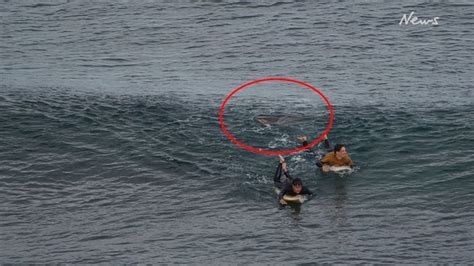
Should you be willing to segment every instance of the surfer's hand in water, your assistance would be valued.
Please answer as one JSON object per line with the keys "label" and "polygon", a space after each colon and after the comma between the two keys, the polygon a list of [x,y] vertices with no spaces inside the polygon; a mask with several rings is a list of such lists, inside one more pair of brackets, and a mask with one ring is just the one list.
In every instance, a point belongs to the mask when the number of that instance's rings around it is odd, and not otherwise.
{"label": "surfer's hand in water", "polygon": [[285,159],[280,155],[278,155],[279,161],[280,163],[284,163],[285,161]]}
{"label": "surfer's hand in water", "polygon": [[330,168],[329,165],[323,165],[322,167],[322,171],[325,172],[329,172],[330,169],[328,168]]}
{"label": "surfer's hand in water", "polygon": [[297,139],[299,141],[303,143],[303,142],[307,141],[308,137],[303,135],[304,136],[298,136]]}
{"label": "surfer's hand in water", "polygon": [[287,205],[287,203],[284,199],[280,199],[280,201],[279,201],[281,205]]}
{"label": "surfer's hand in water", "polygon": [[323,138],[324,140],[328,140],[327,134],[324,134]]}

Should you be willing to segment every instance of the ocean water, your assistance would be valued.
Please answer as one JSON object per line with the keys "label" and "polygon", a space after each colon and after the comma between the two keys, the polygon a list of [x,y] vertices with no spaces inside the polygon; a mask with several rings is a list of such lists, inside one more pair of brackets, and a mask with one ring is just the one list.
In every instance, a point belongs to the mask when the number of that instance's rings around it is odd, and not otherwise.
{"label": "ocean water", "polygon": [[[332,1],[321,3],[302,1],[24,1],[3,1],[0,7],[0,263],[58,263],[303,264],[307,263],[468,264],[474,262],[474,163],[473,30],[474,5],[468,1]],[[277,157],[253,153],[234,144],[222,131],[218,113],[225,96],[244,83],[267,77],[286,77],[303,81],[319,89],[332,104],[334,119],[329,135],[331,143],[344,143],[357,168],[351,174],[320,174],[312,157],[305,152],[285,156],[292,175],[300,178],[316,195],[301,206],[279,208],[271,179],[277,165]],[[299,147],[296,137],[304,134],[315,140],[329,124],[329,109],[319,95],[295,84],[274,82],[246,88],[230,100],[223,115],[227,129],[241,142],[261,149],[280,150]],[[413,12],[422,19],[438,17],[439,25],[398,25],[403,15]],[[265,127],[254,120],[260,114],[287,116],[289,122]]]}

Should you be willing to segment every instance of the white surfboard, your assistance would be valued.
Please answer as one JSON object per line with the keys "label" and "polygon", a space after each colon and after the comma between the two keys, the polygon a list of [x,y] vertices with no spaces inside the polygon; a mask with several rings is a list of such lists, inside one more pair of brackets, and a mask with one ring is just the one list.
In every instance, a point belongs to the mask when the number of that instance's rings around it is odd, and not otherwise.
{"label": "white surfboard", "polygon": [[[304,203],[307,199],[308,198],[304,195],[298,195],[294,196],[284,195],[283,198],[287,203],[300,204]],[[274,189],[277,195],[281,192],[281,190],[277,188]]]}

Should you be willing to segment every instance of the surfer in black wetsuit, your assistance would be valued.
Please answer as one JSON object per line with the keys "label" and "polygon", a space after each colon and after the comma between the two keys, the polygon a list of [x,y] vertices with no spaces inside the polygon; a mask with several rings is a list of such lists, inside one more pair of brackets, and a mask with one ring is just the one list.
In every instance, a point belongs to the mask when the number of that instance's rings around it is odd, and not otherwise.
{"label": "surfer in black wetsuit", "polygon": [[[303,185],[300,178],[294,178],[290,175],[285,161],[283,157],[279,155],[279,164],[276,172],[274,178],[274,182],[276,187],[280,189],[280,192],[278,196],[279,201],[281,205],[286,205],[287,203],[283,198],[284,195],[292,196],[301,195],[312,195],[313,193]],[[282,182],[281,178],[283,172],[286,177]]]}
{"label": "surfer in black wetsuit", "polygon": [[[324,148],[325,149],[329,152],[331,151],[331,149],[329,141],[327,136],[326,134],[322,137],[324,138],[323,142]],[[308,137],[306,136],[300,136],[297,138],[302,144],[302,146],[305,146],[309,144],[308,141]],[[309,152],[315,155],[316,156],[320,155],[318,154],[310,147],[310,148],[305,149]]]}

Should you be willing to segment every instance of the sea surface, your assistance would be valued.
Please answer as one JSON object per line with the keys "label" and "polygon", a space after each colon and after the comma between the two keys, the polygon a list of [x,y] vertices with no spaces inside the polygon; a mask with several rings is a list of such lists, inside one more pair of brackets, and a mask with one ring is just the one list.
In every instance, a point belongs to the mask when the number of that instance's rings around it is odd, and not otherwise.
{"label": "sea surface", "polygon": [[[474,5],[472,1],[130,1],[3,1],[0,5],[0,263],[28,263],[115,264],[119,263],[222,264],[308,264],[318,263],[363,264],[472,264],[474,260],[474,45]],[[292,175],[300,178],[316,195],[301,206],[279,207],[272,182],[278,158],[240,148],[224,134],[219,119],[220,108],[227,95],[243,84],[267,77],[284,77],[299,80],[316,88],[328,99],[330,108],[317,92],[291,82],[264,82],[247,87],[234,95],[223,109],[223,124],[240,143],[263,150],[280,151],[301,147],[296,138],[306,134],[313,142],[332,124],[328,135],[331,143],[344,143],[356,166],[350,174],[322,174],[315,165],[315,159],[308,151],[285,156]],[[412,13],[421,19],[438,18],[439,25],[398,25],[403,15]],[[254,120],[261,114],[287,118],[283,123],[264,126]],[[316,144],[314,150],[324,154],[323,146]]]}

